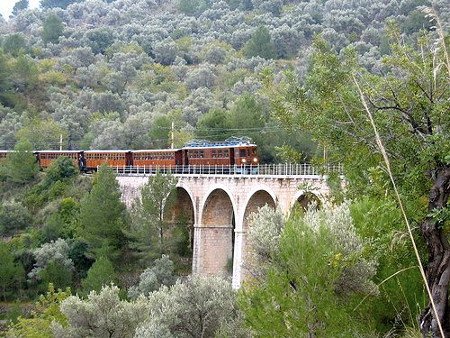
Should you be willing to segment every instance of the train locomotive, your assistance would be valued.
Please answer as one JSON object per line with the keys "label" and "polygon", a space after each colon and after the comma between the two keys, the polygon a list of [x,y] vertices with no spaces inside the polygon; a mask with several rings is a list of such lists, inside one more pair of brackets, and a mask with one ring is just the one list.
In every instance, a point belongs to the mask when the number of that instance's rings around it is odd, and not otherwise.
{"label": "train locomotive", "polygon": [[206,172],[210,169],[222,167],[224,173],[230,172],[231,167],[238,168],[233,170],[234,173],[242,173],[250,168],[259,164],[259,159],[257,155],[257,146],[247,138],[230,138],[223,142],[191,141],[181,148],[177,149],[133,150],[43,150],[34,152],[39,165],[43,169],[48,168],[54,160],[62,156],[69,157],[81,172],[95,172],[100,165],[105,164],[119,171],[134,172],[149,172],[159,170],[164,170],[176,173],[194,173],[199,171]]}

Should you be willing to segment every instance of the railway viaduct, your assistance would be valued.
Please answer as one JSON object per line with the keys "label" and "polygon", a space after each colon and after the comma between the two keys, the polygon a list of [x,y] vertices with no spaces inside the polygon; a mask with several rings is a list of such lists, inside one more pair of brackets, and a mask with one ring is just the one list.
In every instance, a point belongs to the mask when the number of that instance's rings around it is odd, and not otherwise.
{"label": "railway viaduct", "polygon": [[[292,172],[286,171],[282,173],[244,175],[196,174],[176,175],[178,179],[177,188],[177,200],[171,212],[171,217],[183,217],[187,224],[193,228],[193,260],[192,269],[193,273],[208,275],[218,275],[230,273],[232,268],[232,284],[234,288],[239,288],[246,273],[244,263],[248,248],[246,244],[246,233],[248,229],[248,216],[264,205],[279,209],[287,215],[296,204],[303,204],[312,198],[325,199],[329,191],[325,177],[317,174],[305,174],[304,170],[300,172]],[[148,174],[130,174],[128,175],[118,175],[117,179],[121,188],[123,200],[129,207],[134,199],[140,197],[140,189],[148,180]]]}

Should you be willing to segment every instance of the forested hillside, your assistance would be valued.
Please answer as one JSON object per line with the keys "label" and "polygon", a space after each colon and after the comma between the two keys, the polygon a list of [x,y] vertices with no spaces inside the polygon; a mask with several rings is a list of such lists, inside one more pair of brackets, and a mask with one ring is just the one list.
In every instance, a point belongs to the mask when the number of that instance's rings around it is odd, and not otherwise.
{"label": "forested hillside", "polygon": [[327,1],[235,0],[221,1],[205,0],[157,1],[147,0],[127,1],[42,1],[42,10],[25,10],[26,0],[18,1],[11,19],[0,21],[0,44],[3,48],[0,55],[0,149],[11,149],[19,138],[27,138],[36,150],[57,148],[62,133],[64,149],[132,149],[167,147],[171,121],[175,122],[177,147],[192,138],[221,140],[231,135],[252,137],[260,147],[264,161],[285,160],[288,145],[301,153],[300,160],[314,153],[313,147],[306,132],[295,129],[286,132],[271,115],[266,92],[262,89],[268,74],[273,74],[276,82],[282,78],[282,71],[291,67],[300,78],[307,71],[311,42],[318,33],[338,51],[347,46],[352,46],[361,54],[364,65],[375,71],[379,68],[380,57],[390,51],[384,32],[388,20],[395,20],[409,39],[421,29],[429,29],[432,25],[416,7],[427,4],[428,0],[377,1]]}
{"label": "forested hillside", "polygon": [[[449,38],[450,6],[447,0],[314,0],[308,1],[286,0],[41,0],[41,9],[28,10],[28,0],[18,0],[9,19],[0,18],[0,149],[15,149],[0,161],[0,335],[11,337],[441,337],[450,335],[449,305],[450,265],[450,77]],[[288,162],[343,163],[344,176],[328,175],[329,197],[303,208],[293,206],[289,216],[265,206],[249,216],[245,237],[245,278],[239,291],[231,289],[232,258],[219,277],[191,276],[194,225],[190,215],[170,216],[176,201],[176,176],[159,174],[150,177],[141,191],[142,198],[126,209],[114,172],[102,165],[94,175],[81,173],[71,159],[61,156],[43,171],[38,167],[32,149],[125,149],[168,148],[173,124],[175,147],[193,139],[222,140],[230,136],[248,136],[256,143],[263,162]],[[298,187],[308,196],[317,193],[307,184]]]}

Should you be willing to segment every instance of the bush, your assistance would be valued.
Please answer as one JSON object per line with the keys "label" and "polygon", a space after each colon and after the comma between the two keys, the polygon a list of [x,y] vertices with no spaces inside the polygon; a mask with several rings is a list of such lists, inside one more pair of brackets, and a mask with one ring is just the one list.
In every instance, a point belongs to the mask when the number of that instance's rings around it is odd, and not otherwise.
{"label": "bush", "polygon": [[14,234],[32,224],[32,218],[30,213],[26,207],[22,203],[14,201],[10,201],[8,202],[4,202],[0,209],[0,235],[5,236],[14,235]]}
{"label": "bush", "polygon": [[138,285],[134,286],[129,289],[128,294],[129,298],[134,299],[141,295],[148,296],[152,292],[158,290],[162,285],[169,286],[174,285],[176,278],[173,274],[174,272],[174,265],[167,255],[163,255],[160,259],[155,260],[153,266],[146,269],[140,276]]}

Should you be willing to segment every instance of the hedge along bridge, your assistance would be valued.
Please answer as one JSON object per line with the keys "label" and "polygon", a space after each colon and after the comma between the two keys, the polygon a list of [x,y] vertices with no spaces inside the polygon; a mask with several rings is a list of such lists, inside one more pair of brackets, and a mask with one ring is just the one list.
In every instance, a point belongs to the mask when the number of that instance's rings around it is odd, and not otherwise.
{"label": "hedge along bridge", "polygon": [[[323,201],[330,192],[326,182],[326,177],[309,164],[292,165],[283,164],[281,165],[263,165],[250,168],[196,167],[184,174],[174,174],[178,179],[175,205],[164,213],[167,220],[177,220],[183,218],[193,231],[193,257],[192,272],[204,275],[223,275],[230,271],[232,261],[232,284],[234,288],[239,288],[245,276],[245,263],[249,250],[246,241],[246,235],[249,225],[249,215],[264,205],[279,209],[287,215],[297,205],[305,206],[312,200]],[[117,168],[117,179],[121,188],[123,201],[130,207],[134,199],[140,198],[140,188],[148,182],[148,177],[162,168]],[[341,172],[341,166],[329,167],[327,171]]]}

